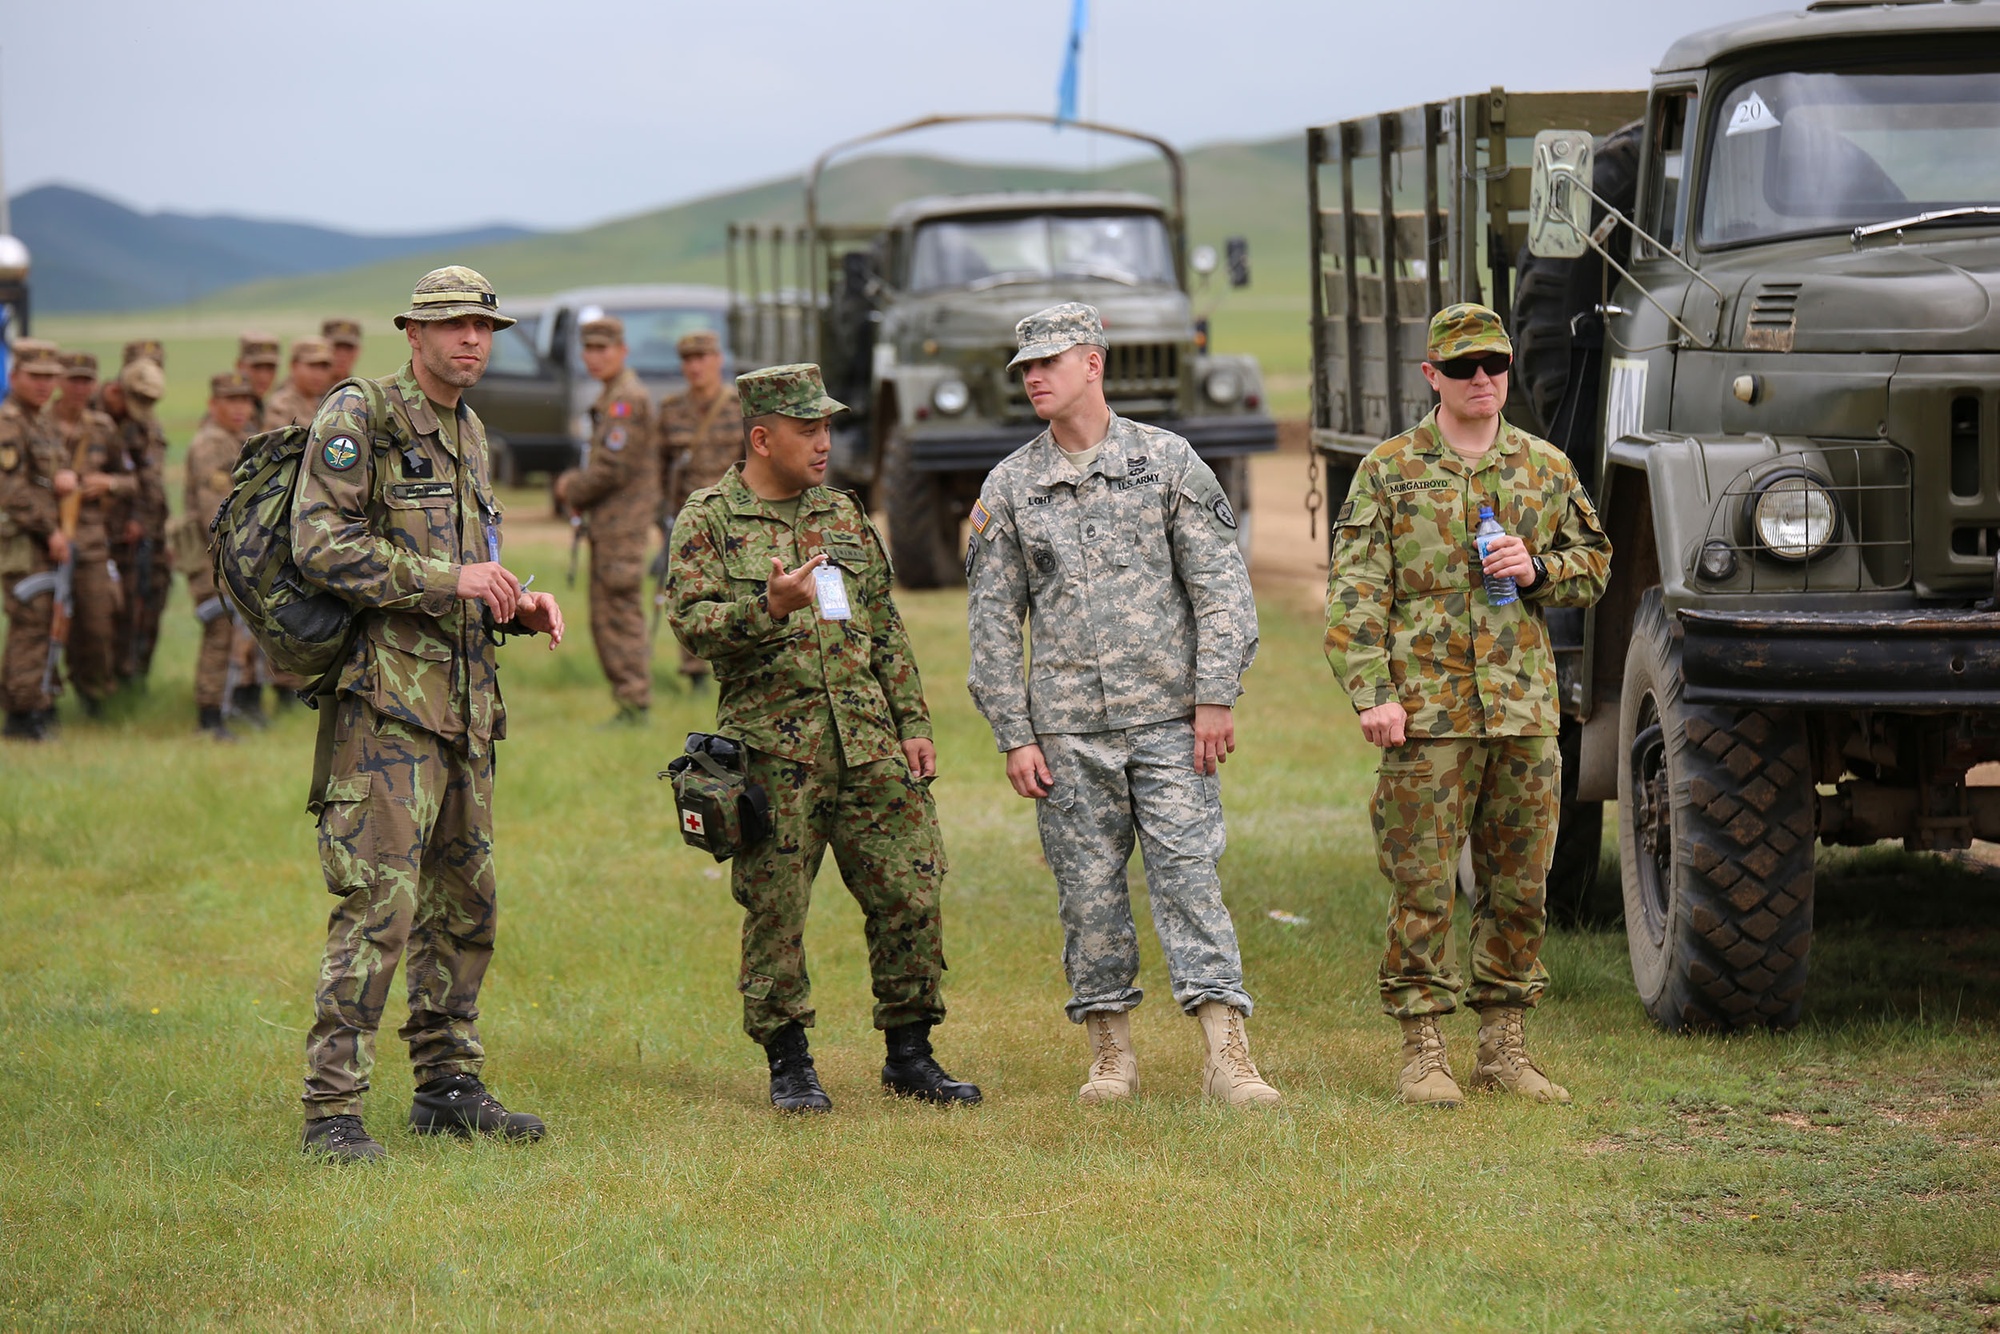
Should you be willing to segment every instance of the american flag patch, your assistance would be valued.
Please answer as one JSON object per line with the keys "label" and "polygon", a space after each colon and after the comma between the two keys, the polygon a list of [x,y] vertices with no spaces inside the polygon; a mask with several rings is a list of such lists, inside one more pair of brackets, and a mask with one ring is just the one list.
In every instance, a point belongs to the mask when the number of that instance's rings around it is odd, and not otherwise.
{"label": "american flag patch", "polygon": [[970,518],[971,525],[975,532],[984,535],[992,517],[991,512],[986,508],[982,501],[976,501],[971,513]]}
{"label": "american flag patch", "polygon": [[700,813],[692,810],[682,811],[681,824],[683,832],[705,837],[705,827],[703,819]]}

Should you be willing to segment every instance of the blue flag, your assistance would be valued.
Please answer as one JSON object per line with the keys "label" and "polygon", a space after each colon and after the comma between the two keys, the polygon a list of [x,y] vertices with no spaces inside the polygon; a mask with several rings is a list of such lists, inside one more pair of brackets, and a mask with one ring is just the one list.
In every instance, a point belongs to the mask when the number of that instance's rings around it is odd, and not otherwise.
{"label": "blue flag", "polygon": [[1072,11],[1065,60],[1059,84],[1056,117],[1058,130],[1064,123],[1076,121],[1080,57],[1084,33],[1088,23],[1088,0],[1072,0]]}

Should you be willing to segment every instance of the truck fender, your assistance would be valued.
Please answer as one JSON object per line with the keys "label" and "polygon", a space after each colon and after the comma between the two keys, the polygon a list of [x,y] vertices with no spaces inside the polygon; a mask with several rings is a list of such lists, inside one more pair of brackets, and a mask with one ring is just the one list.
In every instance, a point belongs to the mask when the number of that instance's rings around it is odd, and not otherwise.
{"label": "truck fender", "polygon": [[[1643,591],[1661,582],[1652,469],[1658,444],[1654,439],[1626,437],[1612,444],[1597,498],[1601,519],[1614,547],[1610,575],[1604,596],[1586,612],[1577,799],[1583,801],[1615,800],[1617,787],[1619,702],[1623,683],[1625,658]],[[1662,467],[1673,468],[1673,462],[1661,455]]]}

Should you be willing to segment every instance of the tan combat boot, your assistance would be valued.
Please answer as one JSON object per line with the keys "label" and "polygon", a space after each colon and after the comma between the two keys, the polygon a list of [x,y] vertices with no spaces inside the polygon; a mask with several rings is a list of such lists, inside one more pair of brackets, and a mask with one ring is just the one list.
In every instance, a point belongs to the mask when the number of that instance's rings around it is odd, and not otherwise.
{"label": "tan combat boot", "polygon": [[1138,1091],[1137,1064],[1130,1037],[1130,1016],[1128,1011],[1091,1011],[1086,1016],[1084,1025],[1093,1051],[1086,1083],[1079,1089],[1078,1098],[1084,1105],[1132,1098]]}
{"label": "tan combat boot", "polygon": [[1569,1104],[1572,1100],[1568,1090],[1548,1079],[1525,1051],[1523,1026],[1525,1009],[1518,1006],[1492,1006],[1482,1010],[1473,1087],[1477,1090],[1494,1090],[1518,1094],[1543,1103]]}
{"label": "tan combat boot", "polygon": [[1219,1001],[1207,1001],[1198,1006],[1195,1015],[1201,1026],[1206,1041],[1207,1051],[1203,1075],[1203,1089],[1206,1096],[1223,1100],[1233,1106],[1261,1107],[1275,1105],[1281,1101],[1280,1093],[1264,1081],[1250,1058],[1242,1012]]}
{"label": "tan combat boot", "polygon": [[1402,1053],[1405,1063],[1397,1078],[1397,1099],[1415,1105],[1443,1108],[1457,1107],[1463,1102],[1463,1094],[1451,1074],[1437,1014],[1399,1019],[1403,1034]]}

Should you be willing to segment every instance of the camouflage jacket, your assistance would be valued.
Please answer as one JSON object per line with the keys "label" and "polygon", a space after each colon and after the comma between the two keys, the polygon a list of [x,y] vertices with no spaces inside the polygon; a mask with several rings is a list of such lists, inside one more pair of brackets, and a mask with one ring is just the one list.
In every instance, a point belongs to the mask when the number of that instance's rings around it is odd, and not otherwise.
{"label": "camouflage jacket", "polygon": [[739,403],[733,387],[721,387],[718,398],[702,403],[694,401],[686,390],[662,399],[659,411],[659,446],[664,472],[675,492],[664,498],[674,509],[696,490],[715,485],[744,455],[743,427]]}
{"label": "camouflage jacket", "polygon": [[261,425],[253,425],[252,432],[274,430],[293,425],[310,425],[316,413],[317,405],[287,379],[275,388],[271,395],[263,401]]}
{"label": "camouflage jacket", "polygon": [[[1214,474],[1179,435],[1114,416],[1098,456],[1081,476],[1046,431],[1001,462],[988,476],[974,510],[966,566],[969,583],[970,693],[1004,751],[1030,743],[1041,733],[1089,733],[1187,717],[1198,703],[1234,706],[1258,646],[1256,607],[1237,539],[1237,521]],[[1023,684],[1023,616],[1028,622],[1028,678]]]}
{"label": "camouflage jacket", "polygon": [[[1413,430],[1377,446],[1362,463],[1336,520],[1327,605],[1326,655],[1358,711],[1396,700],[1408,710],[1407,734],[1416,737],[1556,735],[1559,725],[1555,670],[1542,607],[1590,605],[1603,593],[1608,576],[1612,547],[1567,458],[1552,446],[1505,422],[1493,447],[1476,462],[1467,462],[1446,444],[1431,413]],[[1507,606],[1488,603],[1473,539],[1483,504],[1544,563],[1549,575]]]}
{"label": "camouflage jacket", "polygon": [[388,402],[385,420],[375,420],[364,392],[350,384],[335,388],[318,410],[300,474],[293,515],[293,554],[306,581],[332,591],[360,609],[357,643],[337,678],[336,690],[357,695],[380,713],[425,729],[478,756],[505,734],[505,715],[497,681],[497,640],[482,602],[459,600],[455,590],[462,565],[500,559],[500,510],[490,487],[486,438],[477,416],[461,402],[455,415],[456,443],[451,442],[407,362],[397,374],[376,380]]}
{"label": "camouflage jacket", "polygon": [[244,439],[205,416],[191,441],[184,463],[184,511],[188,522],[198,528],[204,548],[212,541],[207,529],[230,494],[233,486],[232,475],[240,456]]}
{"label": "camouflage jacket", "polygon": [[636,373],[628,367],[606,384],[591,408],[592,438],[586,466],[566,472],[569,507],[590,517],[593,541],[638,538],[643,541],[659,510],[659,456],[654,446],[651,398]]}
{"label": "camouflage jacket", "polygon": [[137,480],[123,465],[124,450],[115,423],[108,414],[87,408],[76,419],[67,419],[51,414],[51,422],[61,439],[65,466],[72,468],[80,479],[92,473],[105,474],[111,478],[111,489],[106,495],[82,500],[75,535],[79,557],[88,560],[108,559],[111,537],[108,520],[137,493]]}
{"label": "camouflage jacket", "polygon": [[[119,516],[118,528],[122,529],[124,519],[137,520],[143,537],[152,539],[157,549],[164,539],[168,515],[164,470],[167,442],[155,416],[149,411],[145,416],[130,414],[116,420],[120,444],[120,458],[114,460],[114,467],[120,467],[134,478],[134,490]],[[114,531],[113,538],[122,541],[122,532]]]}
{"label": "camouflage jacket", "polygon": [[60,438],[46,414],[28,409],[10,394],[0,405],[0,572],[15,574],[48,568],[47,542],[59,525],[58,505],[53,492],[53,475],[63,467]]}
{"label": "camouflage jacket", "polygon": [[[691,653],[710,661],[719,689],[717,729],[756,749],[783,758],[811,762],[832,729],[846,764],[858,765],[899,755],[901,740],[932,735],[917,665],[891,593],[892,570],[881,540],[858,501],[850,493],[817,486],[803,493],[794,522],[789,526],[749,489],[737,467],[716,484],[691,496],[675,527],[667,579],[668,618],[675,634]],[[822,550],[844,575],[852,619],[824,621],[812,602],[777,621],[768,614],[764,592],[774,556],[790,571]]]}

